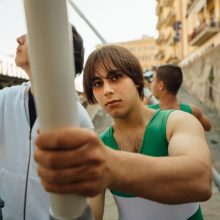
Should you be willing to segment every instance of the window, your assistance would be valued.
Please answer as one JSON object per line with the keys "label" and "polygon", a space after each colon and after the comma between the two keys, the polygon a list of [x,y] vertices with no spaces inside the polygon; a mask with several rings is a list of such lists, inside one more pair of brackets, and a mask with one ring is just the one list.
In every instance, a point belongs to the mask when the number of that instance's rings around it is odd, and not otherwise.
{"label": "window", "polygon": [[154,50],[155,49],[154,45],[150,45],[149,49],[150,47],[150,50]]}

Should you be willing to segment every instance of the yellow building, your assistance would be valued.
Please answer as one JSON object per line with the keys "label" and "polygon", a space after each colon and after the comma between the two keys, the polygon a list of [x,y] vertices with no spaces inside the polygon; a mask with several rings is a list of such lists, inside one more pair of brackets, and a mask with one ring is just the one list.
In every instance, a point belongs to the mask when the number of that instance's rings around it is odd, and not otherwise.
{"label": "yellow building", "polygon": [[216,110],[220,114],[220,65],[219,61],[220,53],[220,0],[188,0],[186,5],[184,5],[183,29],[182,47],[183,58],[179,64],[182,66],[184,73],[184,86],[188,89],[204,103],[211,108]]}
{"label": "yellow building", "polygon": [[157,40],[158,47],[158,51],[157,58],[160,64],[172,62],[180,63],[184,60],[183,64],[187,62],[189,58],[193,58],[193,56],[196,56],[209,47],[214,46],[220,44],[220,33],[219,29],[220,25],[220,0],[180,0],[176,1],[172,0],[158,0],[156,11],[158,18],[157,28],[159,33],[159,36]]}
{"label": "yellow building", "polygon": [[157,27],[159,34],[157,41],[158,45],[158,50],[157,59],[160,64],[169,63],[176,63],[180,65],[184,72],[184,86],[188,89],[203,102],[207,104],[211,108],[217,110],[220,116],[220,65],[219,61],[220,53],[220,0],[158,0],[156,12],[158,16],[158,20]]}
{"label": "yellow building", "polygon": [[157,47],[156,40],[155,38],[144,35],[141,39],[139,39],[131,41],[116,43],[117,44],[122,46],[126,48],[132,52],[138,59],[139,60],[144,71],[149,70],[151,70],[154,66],[158,65],[156,58],[157,51]]}
{"label": "yellow building", "polygon": [[182,33],[183,31],[182,42],[183,45],[182,52],[183,55],[181,65],[187,65],[187,63],[192,61],[196,57],[200,56],[203,53],[209,48],[218,46],[220,43],[220,0],[189,0],[185,1],[181,0],[185,3],[182,10],[184,15],[182,20],[183,26]]}
{"label": "yellow building", "polygon": [[[156,58],[157,50],[157,46],[156,39],[145,35],[140,39],[130,41],[117,43],[112,43],[115,45],[119,45],[124,47],[133,53],[137,58],[140,62],[143,69],[143,71],[150,70],[155,66],[158,65]],[[103,45],[99,45],[96,47],[100,47]]]}
{"label": "yellow building", "polygon": [[162,64],[170,62],[179,59],[177,50],[176,45],[179,40],[180,36],[179,39],[176,32],[175,33],[173,26],[175,22],[177,25],[180,20],[180,15],[181,15],[179,10],[180,6],[180,1],[168,0],[158,0],[156,11],[156,13],[158,17],[157,29],[159,34],[157,41],[158,47],[158,52],[156,57],[158,61],[159,64]]}

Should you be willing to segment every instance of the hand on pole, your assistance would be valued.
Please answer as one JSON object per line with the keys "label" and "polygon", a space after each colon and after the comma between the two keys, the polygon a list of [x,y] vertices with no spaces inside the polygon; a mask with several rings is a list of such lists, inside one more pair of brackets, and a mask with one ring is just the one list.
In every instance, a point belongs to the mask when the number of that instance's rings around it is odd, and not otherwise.
{"label": "hand on pole", "polygon": [[68,193],[72,193],[90,197],[94,196],[102,192],[111,183],[112,179],[110,173],[110,166],[108,152],[113,150],[106,148],[99,138],[94,132],[84,129],[76,127],[69,127],[65,128],[54,129],[39,135],[36,140],[36,144],[37,148],[35,152],[35,159],[38,164],[38,174],[46,191],[64,194]]}

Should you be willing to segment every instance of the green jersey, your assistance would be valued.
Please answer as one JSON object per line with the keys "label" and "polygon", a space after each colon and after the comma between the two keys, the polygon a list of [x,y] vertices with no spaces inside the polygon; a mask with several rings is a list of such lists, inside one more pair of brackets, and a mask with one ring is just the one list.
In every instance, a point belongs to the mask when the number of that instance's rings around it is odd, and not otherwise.
{"label": "green jersey", "polygon": [[[203,219],[200,208],[199,203],[188,203],[184,204],[172,205],[164,204],[138,197],[122,192],[111,189],[113,195],[117,205],[119,213],[120,220],[181,220],[201,220]],[[139,152],[140,154],[147,155],[155,157],[159,157],[168,156],[168,142],[166,136],[166,125],[169,114],[174,110],[157,110],[154,114],[146,127],[144,137]],[[100,136],[104,144],[115,150],[120,150],[115,140],[113,135],[114,131],[111,125],[107,130],[103,132]]]}

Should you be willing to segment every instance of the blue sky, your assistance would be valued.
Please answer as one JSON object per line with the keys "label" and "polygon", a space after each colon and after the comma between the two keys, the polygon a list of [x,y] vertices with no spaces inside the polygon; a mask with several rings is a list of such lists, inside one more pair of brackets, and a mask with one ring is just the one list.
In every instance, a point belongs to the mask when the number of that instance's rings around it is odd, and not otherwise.
{"label": "blue sky", "polygon": [[[155,13],[156,7],[156,1],[154,0],[101,0],[75,0],[74,2],[86,16],[89,20],[101,34],[105,38],[107,42],[120,42],[142,38],[142,35],[157,36],[156,27],[157,18]],[[16,37],[26,32],[26,24],[22,0],[0,0],[0,26],[1,30],[0,39],[0,54],[4,55],[9,54],[14,54],[17,46]],[[70,22],[74,24],[83,37],[86,51],[86,57],[93,51],[96,45],[100,43],[100,41],[85,23],[69,5],[68,10]]]}

